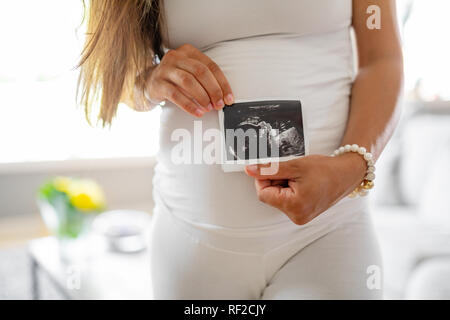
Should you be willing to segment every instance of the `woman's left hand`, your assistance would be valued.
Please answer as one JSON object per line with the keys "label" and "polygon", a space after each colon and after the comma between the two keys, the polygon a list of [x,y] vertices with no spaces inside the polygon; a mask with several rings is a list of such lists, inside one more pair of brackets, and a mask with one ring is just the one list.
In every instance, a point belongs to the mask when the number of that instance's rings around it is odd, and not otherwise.
{"label": "woman's left hand", "polygon": [[365,160],[358,154],[351,152],[334,157],[321,155],[310,155],[297,159],[278,163],[279,168],[275,174],[267,174],[267,169],[261,172],[261,168],[270,166],[270,164],[249,165],[245,170],[248,175],[255,178],[256,189],[259,200],[281,210],[296,224],[301,225],[306,224],[350,193],[362,182],[367,168]]}

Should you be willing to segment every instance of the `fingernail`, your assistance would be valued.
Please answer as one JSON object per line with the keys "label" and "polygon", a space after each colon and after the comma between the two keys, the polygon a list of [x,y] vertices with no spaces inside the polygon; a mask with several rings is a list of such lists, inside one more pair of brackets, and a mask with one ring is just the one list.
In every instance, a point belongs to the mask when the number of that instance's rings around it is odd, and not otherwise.
{"label": "fingernail", "polygon": [[214,108],[213,107],[211,103],[209,103],[207,107],[207,110],[210,111]]}
{"label": "fingernail", "polygon": [[219,100],[216,104],[217,107],[222,108],[224,106],[224,102],[221,98],[221,100]]}
{"label": "fingernail", "polygon": [[226,100],[228,105],[229,105],[233,104],[234,98],[232,94],[231,93],[229,94],[225,97],[225,101]]}
{"label": "fingernail", "polygon": [[249,165],[246,167],[248,172],[253,173],[257,173],[258,167],[257,165]]}
{"label": "fingernail", "polygon": [[204,112],[204,111],[200,109],[196,109],[195,112],[196,115],[200,117],[203,116]]}

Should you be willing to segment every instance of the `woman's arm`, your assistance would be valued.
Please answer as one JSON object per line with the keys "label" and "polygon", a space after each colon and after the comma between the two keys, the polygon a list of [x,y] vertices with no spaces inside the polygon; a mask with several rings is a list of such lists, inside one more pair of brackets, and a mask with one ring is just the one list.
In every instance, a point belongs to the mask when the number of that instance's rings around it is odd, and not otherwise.
{"label": "woman's arm", "polygon": [[[403,72],[401,46],[397,28],[395,4],[394,0],[379,0],[375,3],[381,8],[381,29],[369,29],[366,24],[369,15],[365,12],[373,1],[365,0],[353,0],[353,24],[356,35],[359,63],[357,76],[352,87],[349,118],[341,144],[357,144],[364,147],[373,154],[374,161],[378,158],[392,134],[397,123],[400,111],[398,103],[403,81]],[[247,174],[255,178],[255,185],[258,197],[261,201],[281,210],[295,223],[302,225],[307,223],[349,194],[364,178],[367,168],[365,160],[358,154],[351,152],[333,157],[326,155],[311,155],[294,160],[278,163],[278,172],[269,175],[261,171],[261,167],[266,167],[271,165],[253,165],[246,168]],[[281,185],[280,180],[286,182]]]}
{"label": "woman's arm", "polygon": [[357,75],[352,88],[349,119],[341,145],[358,143],[372,153],[374,161],[378,159],[385,146],[392,135],[399,119],[400,109],[398,103],[403,82],[403,61],[399,33],[396,21],[395,0],[380,0],[375,3],[381,8],[381,29],[369,29],[366,24],[368,16],[366,9],[375,2],[369,0],[353,0],[353,25],[356,37],[359,64]]}

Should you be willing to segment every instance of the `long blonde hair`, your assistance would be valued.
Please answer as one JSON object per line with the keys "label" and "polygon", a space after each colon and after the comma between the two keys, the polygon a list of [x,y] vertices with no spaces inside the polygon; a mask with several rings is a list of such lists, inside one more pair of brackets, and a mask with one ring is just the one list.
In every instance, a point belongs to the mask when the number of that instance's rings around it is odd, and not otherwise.
{"label": "long blonde hair", "polygon": [[115,115],[119,102],[125,102],[133,107],[133,89],[137,81],[142,81],[142,72],[156,63],[154,58],[162,59],[164,54],[163,45],[163,0],[89,0],[89,8],[85,7],[85,17],[88,11],[87,30],[85,43],[78,66],[81,68],[77,88],[77,96],[84,107],[86,118],[90,123],[90,115],[94,101],[100,98],[100,108],[98,119],[102,120],[103,125],[110,124]]}

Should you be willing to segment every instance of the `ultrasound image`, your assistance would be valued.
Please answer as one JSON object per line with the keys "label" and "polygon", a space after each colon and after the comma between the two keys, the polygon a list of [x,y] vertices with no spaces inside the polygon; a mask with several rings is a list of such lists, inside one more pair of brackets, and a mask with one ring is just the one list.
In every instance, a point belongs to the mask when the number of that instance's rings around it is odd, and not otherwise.
{"label": "ultrasound image", "polygon": [[305,146],[302,117],[301,103],[297,100],[271,100],[269,101],[263,101],[241,102],[223,108],[224,116],[223,125],[226,132],[226,152],[228,161],[257,159],[305,155]]}

